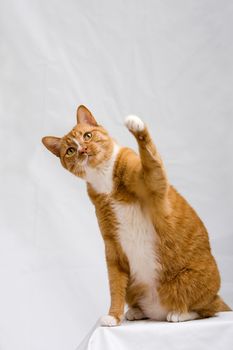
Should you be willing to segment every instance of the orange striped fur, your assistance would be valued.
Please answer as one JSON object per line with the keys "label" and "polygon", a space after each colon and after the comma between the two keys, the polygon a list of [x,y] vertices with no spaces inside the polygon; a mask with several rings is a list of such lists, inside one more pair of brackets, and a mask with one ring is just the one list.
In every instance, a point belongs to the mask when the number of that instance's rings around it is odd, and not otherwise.
{"label": "orange striped fur", "polygon": [[68,134],[61,138],[48,136],[42,139],[43,144],[60,159],[63,166],[72,173],[86,181],[88,194],[95,207],[100,230],[104,241],[111,297],[110,313],[101,319],[102,325],[113,326],[120,324],[123,318],[125,302],[129,308],[125,316],[129,320],[148,318],[175,322],[212,316],[217,312],[231,310],[218,295],[220,284],[220,276],[214,257],[212,256],[207,232],[203,223],[194,210],[180,194],[170,185],[161,159],[145,125],[138,117],[132,116],[127,118],[126,125],[138,143],[139,155],[130,149],[117,145],[104,128],[99,126],[89,110],[81,105],[77,112],[77,124]]}

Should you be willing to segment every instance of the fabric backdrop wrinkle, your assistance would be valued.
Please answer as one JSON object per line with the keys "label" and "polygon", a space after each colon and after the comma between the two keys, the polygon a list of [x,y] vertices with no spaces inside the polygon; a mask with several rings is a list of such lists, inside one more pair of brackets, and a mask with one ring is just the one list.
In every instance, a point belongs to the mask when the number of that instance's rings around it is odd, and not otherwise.
{"label": "fabric backdrop wrinkle", "polygon": [[198,212],[208,229],[213,251],[222,275],[221,295],[233,307],[232,203],[233,199],[232,123],[233,44],[232,40],[233,20],[233,1],[158,0],[98,1],[52,0],[48,1],[30,0],[2,0],[0,4],[0,139],[1,152],[0,173],[0,348],[4,350],[61,350],[74,349],[100,316],[108,311],[109,294],[103,242],[98,227],[94,209],[87,196],[84,182],[74,177],[62,168],[58,159],[48,152],[41,143],[41,138],[46,135],[63,136],[76,124],[76,107],[84,103],[120,144],[137,149],[135,141],[123,125],[126,114],[137,114],[145,121],[164,160],[170,181]]}

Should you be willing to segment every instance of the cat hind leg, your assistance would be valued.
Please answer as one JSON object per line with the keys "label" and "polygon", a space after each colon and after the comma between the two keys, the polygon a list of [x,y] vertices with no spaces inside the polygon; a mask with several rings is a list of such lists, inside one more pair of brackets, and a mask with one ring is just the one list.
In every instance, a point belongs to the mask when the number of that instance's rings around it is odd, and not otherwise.
{"label": "cat hind leg", "polygon": [[142,310],[136,307],[131,307],[133,308],[129,308],[125,315],[125,318],[130,321],[137,320],[145,319],[147,318],[144,314]]}
{"label": "cat hind leg", "polygon": [[167,321],[170,322],[182,322],[196,319],[200,317],[198,313],[193,311],[187,312],[180,312],[172,311],[168,313],[167,317]]}

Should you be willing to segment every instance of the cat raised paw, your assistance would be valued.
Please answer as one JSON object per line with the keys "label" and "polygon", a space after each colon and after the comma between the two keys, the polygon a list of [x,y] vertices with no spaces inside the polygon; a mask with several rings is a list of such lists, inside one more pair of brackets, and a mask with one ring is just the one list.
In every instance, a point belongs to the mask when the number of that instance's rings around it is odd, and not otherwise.
{"label": "cat raised paw", "polygon": [[135,133],[135,132],[139,132],[144,130],[145,126],[144,122],[138,117],[134,115],[130,115],[126,117],[125,122],[126,127],[131,131]]}
{"label": "cat raised paw", "polygon": [[100,318],[100,325],[103,326],[111,327],[119,325],[119,323],[115,317],[110,315],[105,315]]}

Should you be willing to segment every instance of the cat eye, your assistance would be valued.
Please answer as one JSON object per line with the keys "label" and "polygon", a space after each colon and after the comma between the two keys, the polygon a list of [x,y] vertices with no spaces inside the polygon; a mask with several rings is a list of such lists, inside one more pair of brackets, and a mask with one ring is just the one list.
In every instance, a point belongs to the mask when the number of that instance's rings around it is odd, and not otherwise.
{"label": "cat eye", "polygon": [[83,137],[85,141],[87,141],[91,139],[92,135],[92,133],[91,132],[87,132],[85,133],[84,133]]}
{"label": "cat eye", "polygon": [[66,152],[66,156],[68,156],[68,157],[73,155],[76,151],[74,147],[69,147]]}

